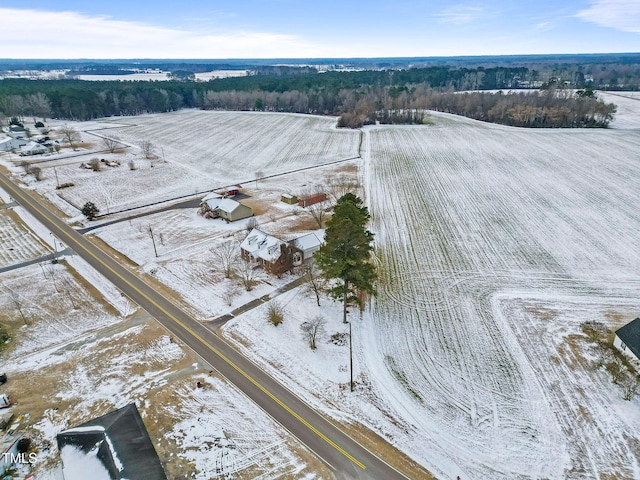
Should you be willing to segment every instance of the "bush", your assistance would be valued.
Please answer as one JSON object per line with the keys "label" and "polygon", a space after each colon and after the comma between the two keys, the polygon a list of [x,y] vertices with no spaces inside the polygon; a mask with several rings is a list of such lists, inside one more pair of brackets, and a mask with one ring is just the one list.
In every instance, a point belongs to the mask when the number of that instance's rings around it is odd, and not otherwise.
{"label": "bush", "polygon": [[33,175],[34,178],[38,181],[40,181],[42,178],[42,170],[40,167],[34,166],[29,168],[29,173]]}
{"label": "bush", "polygon": [[272,301],[268,306],[267,315],[268,321],[275,326],[277,326],[283,322],[284,318],[284,310],[282,306],[276,301]]}
{"label": "bush", "polygon": [[93,171],[100,171],[101,169],[101,163],[99,159],[97,158],[92,158],[88,163],[90,167],[91,167]]}

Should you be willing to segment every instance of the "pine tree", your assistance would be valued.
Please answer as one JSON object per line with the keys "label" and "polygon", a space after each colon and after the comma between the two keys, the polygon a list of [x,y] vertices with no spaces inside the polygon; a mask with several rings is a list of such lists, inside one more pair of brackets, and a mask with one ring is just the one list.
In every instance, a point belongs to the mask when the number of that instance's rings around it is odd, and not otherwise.
{"label": "pine tree", "polygon": [[356,304],[360,305],[360,300],[357,295],[358,291],[375,294],[374,283],[377,277],[375,267],[371,262],[371,258],[373,234],[365,228],[371,216],[361,199],[352,193],[348,193],[339,198],[333,210],[333,215],[326,225],[325,243],[315,255],[315,261],[327,279],[337,280],[336,284],[327,291],[334,299],[343,301],[343,321],[347,324],[347,306]]}
{"label": "pine tree", "polygon": [[97,206],[92,202],[86,202],[83,207],[82,206],[81,213],[90,221],[96,218],[96,217],[99,213],[99,210]]}

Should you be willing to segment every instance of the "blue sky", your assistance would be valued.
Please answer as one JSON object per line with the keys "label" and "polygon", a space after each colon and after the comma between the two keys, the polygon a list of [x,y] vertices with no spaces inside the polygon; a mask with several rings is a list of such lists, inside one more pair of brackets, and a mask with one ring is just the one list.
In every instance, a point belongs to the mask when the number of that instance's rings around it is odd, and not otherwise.
{"label": "blue sky", "polygon": [[90,1],[65,0],[47,1],[2,0],[0,11],[2,38],[1,58],[284,58],[430,56],[579,53],[640,52],[640,0],[541,0],[526,2],[500,0],[490,1],[368,0],[310,2],[305,0],[165,1],[132,0]]}

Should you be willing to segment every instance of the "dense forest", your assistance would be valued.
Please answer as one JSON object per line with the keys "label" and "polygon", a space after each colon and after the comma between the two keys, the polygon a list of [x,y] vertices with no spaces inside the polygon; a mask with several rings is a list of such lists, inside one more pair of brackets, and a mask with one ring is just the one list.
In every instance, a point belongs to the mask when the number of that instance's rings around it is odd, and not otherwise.
{"label": "dense forest", "polygon": [[[155,82],[133,81],[107,81],[3,79],[0,83],[0,111],[6,117],[58,118],[80,120],[112,116],[174,111],[183,108],[272,111],[336,115],[341,117],[339,126],[355,127],[374,122],[391,123],[421,123],[426,108],[463,115],[480,120],[518,126],[539,127],[606,127],[614,114],[615,107],[599,101],[593,91],[593,86],[603,86],[603,82],[623,79],[628,89],[640,88],[640,66],[636,63],[625,64],[571,65],[542,65],[542,71],[523,66],[464,67],[434,66],[419,68],[319,72],[309,67],[259,67],[253,75],[200,82],[189,79],[187,64],[179,64],[181,74],[168,81]],[[529,88],[530,92],[511,94],[506,91],[517,88]],[[582,94],[574,95],[576,87]]]}

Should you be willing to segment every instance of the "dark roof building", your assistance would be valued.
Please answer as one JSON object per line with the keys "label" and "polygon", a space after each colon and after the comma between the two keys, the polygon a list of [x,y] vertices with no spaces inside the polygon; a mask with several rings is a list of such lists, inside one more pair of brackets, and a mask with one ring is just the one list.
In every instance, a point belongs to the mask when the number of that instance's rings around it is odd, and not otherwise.
{"label": "dark roof building", "polygon": [[640,360],[640,316],[619,329],[615,332],[614,345],[617,348],[624,354],[637,362]]}
{"label": "dark roof building", "polygon": [[[134,480],[167,480],[164,471],[136,406],[131,404],[85,423],[77,427],[66,430],[57,435],[57,442],[60,452],[66,447],[73,447],[88,457],[97,458],[108,473],[110,480],[117,480],[125,479]],[[63,475],[65,470],[77,470],[78,465],[67,465],[63,457]],[[81,463],[82,459],[75,455],[66,457],[68,462],[76,462]]]}

